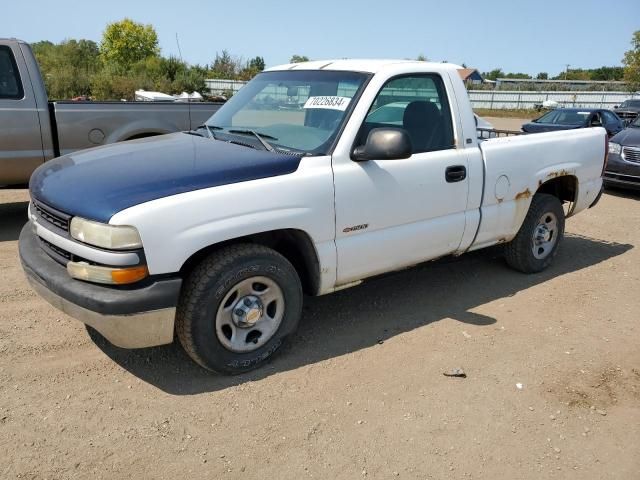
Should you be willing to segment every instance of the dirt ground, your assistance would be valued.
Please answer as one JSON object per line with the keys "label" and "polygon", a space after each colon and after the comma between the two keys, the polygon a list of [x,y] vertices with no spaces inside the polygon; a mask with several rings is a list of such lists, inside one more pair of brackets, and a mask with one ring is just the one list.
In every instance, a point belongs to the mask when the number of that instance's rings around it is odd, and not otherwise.
{"label": "dirt ground", "polygon": [[[621,192],[607,193],[597,207],[568,220],[566,240],[552,268],[538,275],[523,275],[506,267],[497,248],[441,261],[377,279],[330,296],[308,299],[299,331],[292,342],[269,366],[250,374],[230,378],[211,375],[193,364],[177,345],[134,351],[119,350],[87,331],[80,323],[53,309],[30,290],[20,268],[16,240],[26,217],[27,193],[0,190],[0,471],[0,478],[53,479],[143,478],[342,479],[368,478],[447,479],[640,479],[640,267],[640,196]],[[464,369],[468,378],[446,378],[442,373],[458,366]]]}
{"label": "dirt ground", "polygon": [[515,118],[506,118],[492,117],[486,116],[488,117],[483,117],[494,126],[494,128],[501,130],[505,130],[520,131],[523,124],[528,122],[529,120],[525,119]]}

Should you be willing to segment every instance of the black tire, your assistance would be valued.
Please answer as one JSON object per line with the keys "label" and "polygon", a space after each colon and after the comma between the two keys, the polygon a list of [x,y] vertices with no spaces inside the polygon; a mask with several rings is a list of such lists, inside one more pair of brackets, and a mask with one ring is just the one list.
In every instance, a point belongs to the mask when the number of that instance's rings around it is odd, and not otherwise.
{"label": "black tire", "polygon": [[[239,374],[256,368],[267,362],[280,348],[288,335],[295,331],[301,315],[303,298],[301,283],[296,270],[286,258],[273,250],[260,245],[250,244],[239,244],[226,247],[213,253],[202,261],[190,274],[184,283],[176,314],[176,329],[177,335],[184,349],[192,359],[206,369],[223,374]],[[229,346],[224,345],[219,335],[222,335],[217,317],[221,308],[226,308],[229,298],[223,306],[222,301],[242,282],[255,277],[267,278],[279,287],[284,305],[278,315],[281,319],[272,336],[262,345],[251,351],[245,352],[232,351]],[[229,306],[227,310],[236,312],[235,306]],[[247,348],[253,348],[246,340]]]}
{"label": "black tire", "polygon": [[[505,258],[509,266],[524,273],[535,273],[544,270],[551,264],[558,251],[559,246],[564,236],[565,216],[560,200],[552,195],[540,193],[534,196],[522,226],[512,241],[505,245]],[[538,227],[545,219],[549,219],[553,215],[557,221],[557,228],[553,234],[555,238],[554,244],[550,246],[548,251],[538,246],[535,239]]]}

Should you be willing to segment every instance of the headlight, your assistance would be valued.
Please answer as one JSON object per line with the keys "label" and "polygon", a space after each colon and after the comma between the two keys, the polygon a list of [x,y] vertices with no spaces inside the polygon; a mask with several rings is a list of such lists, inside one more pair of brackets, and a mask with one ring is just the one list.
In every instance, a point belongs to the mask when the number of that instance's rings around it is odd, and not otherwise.
{"label": "headlight", "polygon": [[142,248],[142,242],[137,229],[131,226],[116,226],[92,221],[77,217],[73,217],[70,226],[70,233],[73,238],[82,242],[95,246],[107,249],[120,250]]}
{"label": "headlight", "polygon": [[616,143],[611,143],[610,141],[609,146],[609,153],[611,154],[615,154],[620,155],[621,153],[621,145]]}

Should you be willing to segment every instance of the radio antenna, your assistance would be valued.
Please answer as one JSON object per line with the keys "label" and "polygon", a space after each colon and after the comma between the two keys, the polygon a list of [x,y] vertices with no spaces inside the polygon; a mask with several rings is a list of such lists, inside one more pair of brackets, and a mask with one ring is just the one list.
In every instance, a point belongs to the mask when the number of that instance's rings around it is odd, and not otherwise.
{"label": "radio antenna", "polygon": [[176,37],[176,41],[179,54],[181,62],[183,62],[183,60],[180,46],[179,41],[178,34],[177,31],[175,35]]}

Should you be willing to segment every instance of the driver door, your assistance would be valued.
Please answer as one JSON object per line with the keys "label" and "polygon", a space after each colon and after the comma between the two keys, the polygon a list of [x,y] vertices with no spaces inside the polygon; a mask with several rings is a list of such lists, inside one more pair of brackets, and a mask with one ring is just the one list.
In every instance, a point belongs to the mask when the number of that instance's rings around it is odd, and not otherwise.
{"label": "driver door", "polygon": [[464,232],[469,182],[466,176],[467,156],[464,150],[456,148],[450,104],[442,78],[434,73],[397,77],[388,81],[379,92],[356,138],[355,146],[364,144],[371,129],[380,127],[403,128],[409,133],[414,151],[409,158],[398,160],[373,160],[357,162],[347,158],[333,158],[336,213],[336,243],[338,259],[337,284],[343,284],[388,271],[408,266],[454,252],[460,244]]}

